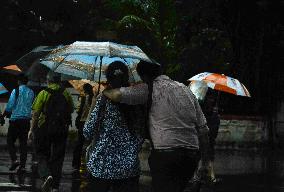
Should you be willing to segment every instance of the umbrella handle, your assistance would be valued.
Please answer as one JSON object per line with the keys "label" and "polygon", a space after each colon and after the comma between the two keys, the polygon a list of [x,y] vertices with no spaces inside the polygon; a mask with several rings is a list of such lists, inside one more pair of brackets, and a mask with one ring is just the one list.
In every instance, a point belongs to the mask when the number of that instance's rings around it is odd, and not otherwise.
{"label": "umbrella handle", "polygon": [[100,91],[101,81],[100,83],[101,79],[101,75],[102,63],[102,57],[99,58],[101,59],[100,62],[99,75],[99,79],[98,84],[99,82],[97,95],[99,95]]}

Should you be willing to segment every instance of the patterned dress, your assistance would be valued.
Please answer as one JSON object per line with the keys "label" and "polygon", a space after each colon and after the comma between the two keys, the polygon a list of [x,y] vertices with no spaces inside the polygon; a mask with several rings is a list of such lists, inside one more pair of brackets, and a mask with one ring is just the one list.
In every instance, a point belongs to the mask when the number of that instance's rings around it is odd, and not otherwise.
{"label": "patterned dress", "polygon": [[[100,128],[98,140],[93,150],[90,154],[90,158],[87,164],[87,168],[90,173],[97,178],[110,179],[122,179],[137,176],[140,174],[140,164],[138,154],[140,150],[143,143],[142,137],[129,132],[125,119],[121,113],[118,104],[114,103],[107,99],[106,104],[105,115]],[[90,140],[93,138],[93,134],[97,132],[95,125],[96,119],[97,121],[98,110],[101,103],[101,96],[99,96],[97,100],[96,105],[94,109],[91,113],[90,118],[86,123],[84,127],[83,132],[85,138]]]}

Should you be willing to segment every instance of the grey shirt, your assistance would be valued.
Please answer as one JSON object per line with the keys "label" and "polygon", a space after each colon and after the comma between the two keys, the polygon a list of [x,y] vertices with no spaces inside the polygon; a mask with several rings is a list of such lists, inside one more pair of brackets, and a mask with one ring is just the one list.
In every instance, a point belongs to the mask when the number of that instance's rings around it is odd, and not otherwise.
{"label": "grey shirt", "polygon": [[[206,120],[197,100],[188,87],[183,84],[172,80],[163,74],[155,79],[153,85],[152,104],[149,115],[149,121],[150,135],[155,149],[164,149],[178,147],[184,147],[192,149],[199,149],[198,134],[203,134],[208,132],[208,128],[206,124]],[[128,87],[122,87],[120,90],[122,95],[121,102],[132,105],[146,103],[148,98],[148,88],[146,84],[139,84],[139,85]]]}

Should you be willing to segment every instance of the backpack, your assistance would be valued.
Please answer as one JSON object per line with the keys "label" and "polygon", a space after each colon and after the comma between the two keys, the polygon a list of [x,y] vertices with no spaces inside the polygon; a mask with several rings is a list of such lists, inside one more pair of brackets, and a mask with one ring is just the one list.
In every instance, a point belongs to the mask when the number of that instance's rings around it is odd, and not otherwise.
{"label": "backpack", "polygon": [[59,90],[55,90],[48,88],[47,87],[46,91],[50,93],[50,96],[45,104],[43,112],[45,116],[45,120],[46,124],[47,125],[49,130],[56,129],[59,127],[65,126],[70,124],[71,122],[71,107],[63,93],[65,89],[60,88]]}

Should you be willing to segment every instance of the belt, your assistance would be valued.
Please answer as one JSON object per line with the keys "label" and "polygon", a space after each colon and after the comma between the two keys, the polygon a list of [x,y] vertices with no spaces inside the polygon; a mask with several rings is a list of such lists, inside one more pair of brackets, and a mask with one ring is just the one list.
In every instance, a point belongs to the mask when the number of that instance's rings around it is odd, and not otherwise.
{"label": "belt", "polygon": [[175,148],[159,149],[152,149],[153,152],[185,152],[196,153],[196,154],[200,151],[197,149],[193,149],[182,147],[175,147]]}

